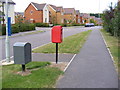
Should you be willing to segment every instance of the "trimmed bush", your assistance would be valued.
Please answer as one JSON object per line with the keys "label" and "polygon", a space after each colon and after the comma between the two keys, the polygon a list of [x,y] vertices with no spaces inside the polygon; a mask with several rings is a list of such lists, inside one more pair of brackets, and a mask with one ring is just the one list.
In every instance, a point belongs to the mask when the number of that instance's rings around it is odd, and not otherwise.
{"label": "trimmed bush", "polygon": [[2,29],[0,31],[0,35],[6,35],[6,26],[4,25],[2,25]]}
{"label": "trimmed bush", "polygon": [[72,23],[72,26],[80,26],[80,24],[74,23]]}
{"label": "trimmed bush", "polygon": [[20,32],[19,31],[19,27],[16,25],[12,25],[11,29],[12,27],[12,34]]}
{"label": "trimmed bush", "polygon": [[35,30],[35,24],[29,24],[29,31]]}
{"label": "trimmed bush", "polygon": [[67,24],[60,24],[62,25],[60,26],[67,27]]}
{"label": "trimmed bush", "polygon": [[27,24],[23,23],[19,25],[18,25],[20,32],[30,31],[35,30],[35,25],[33,24]]}
{"label": "trimmed bush", "polygon": [[38,27],[49,27],[49,24],[47,23],[35,23],[35,26]]}
{"label": "trimmed bush", "polygon": [[[22,23],[20,24],[16,24],[11,26],[12,34],[20,32],[31,31],[35,30],[35,24],[28,24]],[[1,30],[0,31],[0,35],[6,35],[6,27],[7,26],[3,25]]]}

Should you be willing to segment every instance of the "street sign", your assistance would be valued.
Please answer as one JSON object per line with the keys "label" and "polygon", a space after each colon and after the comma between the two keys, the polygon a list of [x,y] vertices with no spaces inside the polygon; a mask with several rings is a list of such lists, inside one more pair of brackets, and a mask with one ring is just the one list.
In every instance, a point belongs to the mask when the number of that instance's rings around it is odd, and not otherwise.
{"label": "street sign", "polygon": [[11,17],[8,17],[8,36],[11,36]]}

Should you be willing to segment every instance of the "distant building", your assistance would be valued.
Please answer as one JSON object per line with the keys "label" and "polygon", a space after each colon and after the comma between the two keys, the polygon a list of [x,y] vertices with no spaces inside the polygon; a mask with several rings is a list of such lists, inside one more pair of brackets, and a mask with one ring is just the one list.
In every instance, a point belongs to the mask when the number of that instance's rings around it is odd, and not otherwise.
{"label": "distant building", "polygon": [[90,21],[89,22],[90,18],[90,14],[86,13],[83,14],[84,23],[89,23]]}
{"label": "distant building", "polygon": [[79,23],[80,25],[80,11],[78,10],[76,10],[76,23]]}
{"label": "distant building", "polygon": [[96,24],[100,25],[104,24],[103,23],[101,18],[95,18]]}
{"label": "distant building", "polygon": [[25,22],[24,18],[25,20],[24,16],[24,12],[15,12],[15,23],[20,23],[21,21],[21,23]]}
{"label": "distant building", "polygon": [[26,9],[24,13],[25,19],[26,20],[32,23],[45,23],[56,24],[60,24],[64,23],[64,18],[63,20],[64,16],[63,7],[58,7],[54,5],[48,4],[44,3],[46,4],[41,4],[35,3],[31,2],[33,3],[30,3],[28,7]]}
{"label": "distant building", "polygon": [[31,2],[25,10],[24,15],[25,16],[25,20],[26,20],[32,23],[44,23],[42,22],[46,23],[49,23],[49,11],[46,3],[42,4],[38,4],[38,3]]}
{"label": "distant building", "polygon": [[74,8],[64,8],[64,20],[68,22],[66,23],[76,23],[76,12]]}
{"label": "distant building", "polygon": [[[15,3],[11,0],[8,0],[8,17],[11,17],[11,24],[15,24],[15,18],[14,11],[14,7]],[[0,11],[2,14],[0,17],[2,18],[2,22],[0,23],[5,24],[5,20],[6,8],[6,2],[5,4],[6,0],[0,0],[0,4],[1,8],[0,6]]]}
{"label": "distant building", "polygon": [[49,11],[49,15],[50,21],[48,22],[56,24],[60,24],[64,23],[64,19],[62,18],[64,18],[64,14],[63,7],[62,6],[58,7],[54,5],[48,4]]}

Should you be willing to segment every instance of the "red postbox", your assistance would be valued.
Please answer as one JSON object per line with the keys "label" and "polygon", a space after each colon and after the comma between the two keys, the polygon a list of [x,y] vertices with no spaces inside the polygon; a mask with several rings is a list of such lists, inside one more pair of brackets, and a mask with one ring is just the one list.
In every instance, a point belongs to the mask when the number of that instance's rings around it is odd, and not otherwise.
{"label": "red postbox", "polygon": [[62,41],[62,26],[54,26],[52,29],[52,42],[55,43],[61,43]]}

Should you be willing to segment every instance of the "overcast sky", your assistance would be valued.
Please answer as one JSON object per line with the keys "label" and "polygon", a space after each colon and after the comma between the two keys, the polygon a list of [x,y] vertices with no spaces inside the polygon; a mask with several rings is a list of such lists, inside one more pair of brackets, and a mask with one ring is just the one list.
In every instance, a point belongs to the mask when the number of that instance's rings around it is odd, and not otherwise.
{"label": "overcast sky", "polygon": [[[108,5],[109,6],[111,2],[113,2],[113,6],[115,5],[118,0],[13,0],[16,4],[15,7],[15,12],[24,12],[24,11],[26,8],[30,3],[31,2],[39,3],[43,3],[52,4],[58,6],[63,6],[65,8],[75,8],[76,10],[80,10],[81,13],[98,13],[98,12],[102,13],[103,10],[108,9]],[[99,8],[100,5],[100,10]],[[100,1],[100,3],[98,2]]]}

